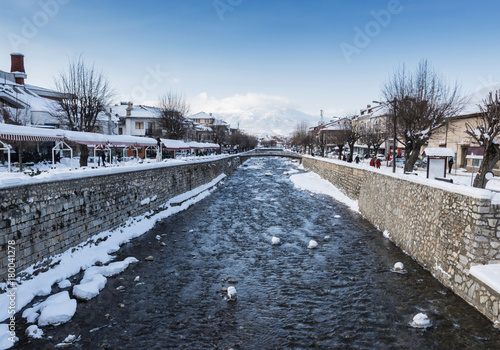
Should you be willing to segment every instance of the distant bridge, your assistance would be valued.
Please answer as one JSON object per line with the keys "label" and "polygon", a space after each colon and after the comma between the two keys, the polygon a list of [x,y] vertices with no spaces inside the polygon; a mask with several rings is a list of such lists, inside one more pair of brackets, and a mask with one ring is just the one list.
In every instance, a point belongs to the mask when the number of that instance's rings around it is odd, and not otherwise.
{"label": "distant bridge", "polygon": [[270,148],[258,148],[247,152],[241,153],[239,155],[242,163],[248,159],[254,157],[284,157],[294,159],[302,160],[302,155],[291,151],[287,151],[282,149]]}

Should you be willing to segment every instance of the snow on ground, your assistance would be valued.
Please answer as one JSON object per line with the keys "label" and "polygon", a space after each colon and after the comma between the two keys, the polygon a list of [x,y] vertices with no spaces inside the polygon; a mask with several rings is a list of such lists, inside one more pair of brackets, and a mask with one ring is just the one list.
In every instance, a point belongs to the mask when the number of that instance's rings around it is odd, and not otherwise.
{"label": "snow on ground", "polygon": [[351,199],[342,193],[341,191],[326,180],[322,179],[318,174],[310,172],[305,173],[290,175],[290,180],[293,182],[295,187],[300,189],[309,191],[318,194],[324,194],[332,197],[341,202],[346,204],[350,209],[354,211],[359,212],[358,205],[358,201]]}
{"label": "snow on ground", "polygon": [[76,298],[83,300],[89,300],[98,295],[100,291],[104,288],[107,281],[106,277],[114,276],[120,273],[126,269],[130,263],[139,262],[136,258],[130,257],[122,261],[110,263],[108,266],[95,266],[88,268],[85,272],[84,276],[79,285],[75,285],[73,288],[73,293]]}
{"label": "snow on ground", "polygon": [[[107,266],[92,267],[98,261],[105,264],[114,259],[111,254],[117,251],[121,245],[149,231],[156,222],[188,208],[195,203],[208,196],[216,185],[227,176],[222,174],[210,183],[173,198],[162,206],[165,210],[153,215],[149,213],[130,219],[118,228],[99,233],[83,243],[49,259],[55,266],[35,276],[31,274],[35,271],[36,266],[32,266],[24,271],[30,276],[18,282],[16,294],[16,310],[20,311],[37,296],[50,295],[52,285],[59,282],[68,287],[66,279],[78,273],[82,270],[87,270],[80,286],[86,282],[94,282],[93,288],[98,287],[100,277],[111,276],[121,272],[131,263],[137,262],[136,258],[128,258],[121,262],[112,263]],[[59,324],[69,321],[76,311],[77,301],[70,298],[67,290],[48,297],[45,301],[25,310],[23,316],[29,324],[38,320],[38,326],[53,324]],[[4,292],[0,297],[0,320],[8,319],[9,296]],[[8,328],[8,324],[2,324],[0,330],[0,349],[7,349],[13,345],[6,335]],[[170,203],[182,201],[182,205],[171,206]],[[90,289],[84,290],[82,294],[94,292]],[[85,281],[86,276],[90,279]]]}
{"label": "snow on ground", "polygon": [[369,166],[369,162],[364,160],[360,164],[352,163],[332,158],[320,158],[308,156],[303,156],[314,159],[320,159],[324,161],[354,168],[367,170],[393,177],[399,178],[429,186],[436,188],[448,190],[448,191],[472,196],[476,198],[491,199],[495,197],[495,192],[492,192],[493,190],[500,189],[500,178],[495,178],[489,181],[486,189],[475,188],[471,186],[471,173],[467,173],[462,169],[453,170],[451,174],[446,174],[446,179],[453,179],[453,184],[433,179],[428,179],[427,177],[426,170],[418,170],[413,172],[413,175],[404,174],[404,168],[396,168],[396,173],[392,173],[392,167],[383,165],[379,169]]}
{"label": "snow on ground", "polygon": [[18,339],[17,337],[11,335],[9,331],[9,325],[7,324],[0,324],[0,349],[8,349],[12,347]]}
{"label": "snow on ground", "polygon": [[472,266],[470,269],[470,274],[476,278],[483,282],[498,293],[500,293],[500,264],[491,264],[487,265],[482,265]]}

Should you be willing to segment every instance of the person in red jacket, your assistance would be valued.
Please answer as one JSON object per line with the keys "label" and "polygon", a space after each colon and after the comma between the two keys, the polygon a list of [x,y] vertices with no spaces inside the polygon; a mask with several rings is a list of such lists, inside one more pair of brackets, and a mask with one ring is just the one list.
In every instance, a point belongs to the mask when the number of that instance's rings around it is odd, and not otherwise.
{"label": "person in red jacket", "polygon": [[380,169],[381,165],[381,161],[378,157],[375,162],[376,168],[379,169]]}
{"label": "person in red jacket", "polygon": [[371,158],[370,161],[369,165],[373,167],[375,167],[375,162],[374,158]]}

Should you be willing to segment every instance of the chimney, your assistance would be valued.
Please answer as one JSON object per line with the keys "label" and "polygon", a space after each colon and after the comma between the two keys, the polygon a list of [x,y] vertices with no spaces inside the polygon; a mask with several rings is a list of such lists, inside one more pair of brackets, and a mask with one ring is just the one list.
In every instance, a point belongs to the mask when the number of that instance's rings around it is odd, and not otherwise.
{"label": "chimney", "polygon": [[126,116],[131,116],[131,111],[133,107],[133,103],[132,102],[128,102],[128,107],[126,109]]}
{"label": "chimney", "polygon": [[12,53],[11,56],[11,73],[14,73],[15,80],[17,84],[19,84],[24,85],[24,81],[27,77],[24,66],[24,55],[19,53]]}

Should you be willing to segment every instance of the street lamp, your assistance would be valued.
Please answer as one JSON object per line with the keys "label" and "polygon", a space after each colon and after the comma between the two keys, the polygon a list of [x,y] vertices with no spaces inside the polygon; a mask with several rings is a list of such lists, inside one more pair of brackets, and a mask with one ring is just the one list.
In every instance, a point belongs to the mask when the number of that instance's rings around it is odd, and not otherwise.
{"label": "street lamp", "polygon": [[[397,117],[396,112],[396,99],[392,100],[394,101],[388,101],[386,102],[393,105],[394,114],[393,112],[393,135],[392,164],[392,172],[395,173],[396,171],[396,160],[395,162],[396,154],[396,140],[397,134],[396,121]],[[373,103],[377,103],[381,104],[383,102],[376,101],[372,101]]]}

